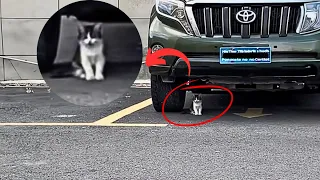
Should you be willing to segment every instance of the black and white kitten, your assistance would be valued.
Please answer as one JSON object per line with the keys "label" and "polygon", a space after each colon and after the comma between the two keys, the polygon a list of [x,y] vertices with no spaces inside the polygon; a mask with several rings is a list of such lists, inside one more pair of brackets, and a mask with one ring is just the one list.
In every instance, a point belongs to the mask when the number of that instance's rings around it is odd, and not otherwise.
{"label": "black and white kitten", "polygon": [[190,108],[190,112],[192,115],[201,116],[202,114],[202,99],[201,94],[194,94],[193,96],[193,100]]}
{"label": "black and white kitten", "polygon": [[[71,66],[64,67],[66,69],[60,69],[57,73],[56,71],[52,77],[59,77],[74,76],[88,81],[93,80],[104,80],[104,69],[106,61],[103,52],[104,47],[102,33],[103,32],[102,27],[102,23],[96,23],[88,25],[84,25],[78,21],[76,17],[71,18],[77,22],[78,36],[77,35],[78,44],[77,51],[75,56],[72,61]],[[71,73],[69,72],[71,68]]]}
{"label": "black and white kitten", "polygon": [[[104,45],[103,46],[102,27],[102,23],[98,23],[91,25],[84,26],[78,22],[78,39],[80,50],[80,62],[81,66],[79,66],[74,75],[87,80],[103,80],[104,78],[103,72],[104,72],[105,61],[105,57],[103,53],[103,49]],[[73,64],[76,65],[76,63]]]}

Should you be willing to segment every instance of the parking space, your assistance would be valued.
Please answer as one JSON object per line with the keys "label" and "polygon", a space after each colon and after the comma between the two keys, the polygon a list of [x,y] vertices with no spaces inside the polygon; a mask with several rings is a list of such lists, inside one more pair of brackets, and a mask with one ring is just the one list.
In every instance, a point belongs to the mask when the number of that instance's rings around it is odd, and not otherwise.
{"label": "parking space", "polygon": [[[61,125],[78,125],[117,126],[109,124],[127,124],[131,123],[136,124],[142,124],[136,126],[150,126],[155,125],[164,126],[168,125],[161,113],[155,112],[152,106],[152,102],[150,96],[150,89],[146,88],[132,88],[120,98],[105,106],[80,106],[74,105],[63,100],[53,93],[49,93],[44,90],[39,90],[35,93],[31,94],[27,94],[21,89],[15,90],[3,89],[0,97],[1,105],[0,109],[2,116],[0,125],[58,125],[62,123]],[[298,122],[304,123],[313,121],[317,124],[320,113],[320,96],[316,94],[262,93],[247,93],[245,94],[234,94],[234,104],[229,111],[215,122],[234,121],[252,122],[259,121],[264,123],[269,122],[275,123]],[[194,116],[188,113],[188,109],[191,103],[191,94],[187,93],[187,99],[184,112],[176,113],[166,113],[166,116],[172,121],[185,124],[190,123],[195,123],[213,118],[222,112],[227,106],[229,102],[229,95],[217,95],[209,94],[203,96],[203,116]],[[208,123],[207,126],[212,126]]]}
{"label": "parking space", "polygon": [[[82,107],[69,104],[53,94],[43,91],[30,94],[1,90],[0,103],[0,112],[2,116],[0,126],[0,148],[0,161],[0,179],[43,179],[43,177],[53,177],[57,179],[97,179],[102,176],[108,179],[173,179],[210,179],[213,175],[233,179],[246,179],[258,177],[268,177],[272,179],[301,179],[305,178],[316,179],[320,175],[317,169],[320,162],[320,129],[319,122],[320,96],[316,95],[264,94],[235,95],[234,105],[226,115],[207,125],[195,127],[177,127],[166,123],[161,114],[154,111],[150,101],[150,89],[132,89],[121,98],[108,105],[99,107]],[[168,118],[178,123],[193,123],[210,118],[220,113],[226,106],[228,102],[228,95],[205,95],[204,100],[204,115],[196,117],[189,114],[179,113],[167,113]],[[186,108],[190,102],[189,97]]]}
{"label": "parking space", "polygon": [[[303,124],[312,122],[316,123],[320,122],[320,102],[319,100],[320,96],[315,94],[297,94],[299,95],[280,93],[276,94],[268,93],[252,93],[248,94],[235,94],[235,99],[232,108],[224,115],[212,123],[227,122],[239,122],[250,123],[254,122],[267,123],[292,123],[294,122]],[[205,95],[203,99],[204,107],[203,116],[195,116],[191,115],[186,112],[176,113],[166,113],[167,117],[174,122],[185,124],[191,124],[210,119],[221,113],[227,106],[229,102],[229,95]],[[119,123],[132,121],[132,118],[137,123],[148,122],[157,123],[161,119],[165,121],[160,113],[155,113],[154,108],[150,106],[139,111],[133,113],[129,116],[123,118],[118,121]],[[187,93],[187,101],[185,107],[186,111],[191,103],[191,95]],[[211,123],[205,126],[212,126]]]}

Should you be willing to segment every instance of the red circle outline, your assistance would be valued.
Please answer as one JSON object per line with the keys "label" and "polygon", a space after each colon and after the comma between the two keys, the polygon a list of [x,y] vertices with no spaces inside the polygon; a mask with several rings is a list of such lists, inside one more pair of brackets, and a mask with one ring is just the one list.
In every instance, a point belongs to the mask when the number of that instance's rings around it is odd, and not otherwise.
{"label": "red circle outline", "polygon": [[178,86],[170,91],[166,96],[163,102],[162,107],[162,115],[167,122],[173,125],[178,126],[186,126],[184,127],[198,126],[206,124],[218,119],[228,112],[232,105],[234,100],[234,96],[232,92],[227,88],[222,86],[214,85],[198,85],[186,87],[181,90],[201,89],[205,89],[207,88],[214,89],[221,89],[228,92],[230,95],[230,102],[226,109],[222,112],[216,116],[212,118],[198,123],[188,124],[182,124],[176,123],[168,119],[166,115],[165,114],[164,110],[166,102],[172,93],[181,87],[187,84],[198,80],[194,80],[192,81],[186,82]]}

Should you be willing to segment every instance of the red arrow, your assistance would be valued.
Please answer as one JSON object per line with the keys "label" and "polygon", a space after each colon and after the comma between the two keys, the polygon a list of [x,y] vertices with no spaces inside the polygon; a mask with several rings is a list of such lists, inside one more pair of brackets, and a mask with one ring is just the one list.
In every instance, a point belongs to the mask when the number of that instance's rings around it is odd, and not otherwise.
{"label": "red arrow", "polygon": [[151,48],[149,48],[148,51],[146,58],[146,65],[149,67],[155,65],[165,65],[166,63],[166,61],[159,57],[168,56],[175,56],[180,58],[184,60],[188,67],[188,76],[190,76],[191,72],[190,62],[189,61],[185,54],[175,49],[169,48],[164,48],[157,51],[153,53],[151,53]]}

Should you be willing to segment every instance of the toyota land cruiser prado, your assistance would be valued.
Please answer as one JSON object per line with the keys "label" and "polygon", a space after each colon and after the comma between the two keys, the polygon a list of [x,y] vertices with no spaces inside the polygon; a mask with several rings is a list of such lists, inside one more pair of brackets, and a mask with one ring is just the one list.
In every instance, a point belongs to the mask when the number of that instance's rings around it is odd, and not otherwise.
{"label": "toyota land cruiser prado", "polygon": [[[201,79],[200,82],[221,85],[233,91],[241,91],[264,90],[268,91],[289,90],[316,90],[320,84],[320,0],[229,0],[225,1],[209,0],[157,0],[151,12],[149,28],[148,45],[153,52],[163,48],[174,48],[184,53],[189,59],[191,66],[191,73],[189,77],[186,63],[178,57],[165,56],[166,64],[148,67],[151,74],[151,94],[155,111],[161,111],[162,103],[167,93],[174,88],[188,80]],[[185,101],[186,91],[179,90],[174,92],[169,98],[165,106],[165,111],[182,111]]]}

